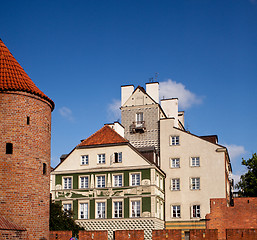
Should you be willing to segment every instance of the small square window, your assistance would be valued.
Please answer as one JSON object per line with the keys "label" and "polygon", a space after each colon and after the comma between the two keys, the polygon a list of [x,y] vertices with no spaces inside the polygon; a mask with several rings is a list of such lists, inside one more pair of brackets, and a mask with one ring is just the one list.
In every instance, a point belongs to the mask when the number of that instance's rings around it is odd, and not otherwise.
{"label": "small square window", "polygon": [[63,189],[71,189],[72,187],[72,178],[70,177],[64,177],[63,180]]}
{"label": "small square window", "polygon": [[200,210],[200,205],[193,205],[191,211],[192,211],[191,214],[192,218],[200,218],[201,217]]}
{"label": "small square window", "polygon": [[179,145],[180,144],[179,141],[179,136],[171,136],[170,139],[170,145]]}
{"label": "small square window", "polygon": [[117,163],[121,163],[122,161],[122,152],[117,152],[115,153],[114,154],[114,162]]}
{"label": "small square window", "polygon": [[170,167],[173,168],[180,168],[180,159],[178,158],[173,158],[171,159],[170,160]]}
{"label": "small square window", "polygon": [[139,186],[140,184],[140,173],[132,173],[130,176],[130,185],[133,186]]}
{"label": "small square window", "polygon": [[172,179],[171,184],[171,190],[174,191],[179,191],[180,189],[180,179],[178,178],[174,178],[176,179]]}
{"label": "small square window", "polygon": [[198,157],[191,157],[191,167],[199,167],[200,165],[200,158]]}
{"label": "small square window", "polygon": [[180,205],[173,205],[172,208],[172,217],[175,218],[180,218],[181,216],[181,212]]}
{"label": "small square window", "polygon": [[105,175],[101,175],[103,176],[97,176],[97,188],[105,188],[106,184],[105,177]]}
{"label": "small square window", "polygon": [[87,176],[81,176],[80,179],[80,188],[88,188],[89,186],[89,177]]}
{"label": "small square window", "polygon": [[97,163],[100,164],[105,164],[105,154],[98,154],[97,157]]}
{"label": "small square window", "polygon": [[199,190],[200,188],[200,178],[191,178],[191,190]]}
{"label": "small square window", "polygon": [[71,211],[72,207],[71,203],[64,203],[63,205],[63,209],[66,213],[67,212]]}
{"label": "small square window", "polygon": [[82,155],[81,158],[81,165],[88,165],[89,163],[89,156],[87,155]]}

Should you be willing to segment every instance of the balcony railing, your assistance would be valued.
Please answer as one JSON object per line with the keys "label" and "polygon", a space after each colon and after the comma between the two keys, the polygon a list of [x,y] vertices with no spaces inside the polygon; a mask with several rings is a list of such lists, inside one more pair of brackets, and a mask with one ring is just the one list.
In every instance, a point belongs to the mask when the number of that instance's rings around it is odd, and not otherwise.
{"label": "balcony railing", "polygon": [[131,126],[130,124],[130,131],[131,133],[140,132],[144,132],[146,128],[145,127],[145,121],[135,121],[137,122],[133,122]]}

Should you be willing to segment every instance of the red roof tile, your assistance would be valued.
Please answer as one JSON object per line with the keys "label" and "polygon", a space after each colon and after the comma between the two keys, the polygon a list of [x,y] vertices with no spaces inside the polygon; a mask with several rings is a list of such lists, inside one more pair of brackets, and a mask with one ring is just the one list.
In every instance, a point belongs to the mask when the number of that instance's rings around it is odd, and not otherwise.
{"label": "red roof tile", "polygon": [[85,146],[100,145],[111,144],[124,143],[128,143],[128,140],[127,140],[121,136],[114,130],[111,127],[107,125],[106,125],[99,130],[86,139],[81,142],[77,147]]}
{"label": "red roof tile", "polygon": [[9,220],[2,216],[0,216],[0,229],[3,230],[21,230],[23,231],[27,229],[21,227],[14,223],[13,223]]}
{"label": "red roof tile", "polygon": [[39,90],[17,61],[13,56],[9,50],[2,41],[0,38],[0,91],[21,91],[31,93],[41,97],[42,98],[48,101],[52,106],[52,111],[54,108],[54,102],[49,98],[41,91]]}

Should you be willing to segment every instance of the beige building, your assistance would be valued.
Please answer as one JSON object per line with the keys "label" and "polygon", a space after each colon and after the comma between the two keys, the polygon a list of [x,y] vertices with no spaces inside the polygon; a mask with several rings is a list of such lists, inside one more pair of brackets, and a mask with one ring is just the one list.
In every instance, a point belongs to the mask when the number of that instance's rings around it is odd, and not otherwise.
{"label": "beige building", "polygon": [[146,90],[140,86],[135,89],[133,85],[121,86],[121,112],[122,124],[125,129],[125,138],[141,152],[148,153],[153,153],[153,161],[166,173],[165,188],[165,222],[166,228],[177,228],[187,230],[194,228],[205,228],[205,215],[210,213],[210,198],[227,198],[229,203],[231,195],[231,183],[230,179],[231,171],[231,166],[227,149],[225,147],[218,144],[218,139],[216,135],[208,136],[196,136],[185,130],[184,125],[184,112],[178,112],[178,99],[174,98],[161,100],[161,104],[159,104],[159,83],[146,83]]}

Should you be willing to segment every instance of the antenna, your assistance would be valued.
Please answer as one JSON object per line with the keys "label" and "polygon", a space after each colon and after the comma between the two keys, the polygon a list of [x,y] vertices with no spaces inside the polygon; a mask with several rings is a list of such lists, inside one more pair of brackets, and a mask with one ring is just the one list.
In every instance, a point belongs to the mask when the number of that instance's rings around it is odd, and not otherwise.
{"label": "antenna", "polygon": [[158,79],[159,73],[158,72],[155,72],[155,82],[157,82],[157,77]]}
{"label": "antenna", "polygon": [[149,78],[149,82],[153,82],[153,78]]}

